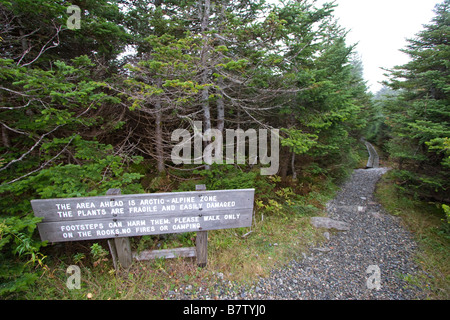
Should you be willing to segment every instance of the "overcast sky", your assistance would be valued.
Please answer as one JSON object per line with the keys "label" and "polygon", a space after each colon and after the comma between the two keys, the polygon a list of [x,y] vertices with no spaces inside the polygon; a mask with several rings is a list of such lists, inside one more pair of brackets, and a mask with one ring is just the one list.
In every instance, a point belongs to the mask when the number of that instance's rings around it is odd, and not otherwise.
{"label": "overcast sky", "polygon": [[[340,25],[350,31],[347,38],[348,44],[359,43],[356,49],[361,57],[364,68],[364,77],[368,82],[369,90],[375,93],[383,86],[379,82],[387,79],[383,76],[384,71],[379,68],[390,68],[396,65],[403,65],[409,61],[407,55],[399,51],[407,45],[406,39],[415,37],[418,32],[423,30],[423,24],[429,24],[434,15],[433,9],[435,5],[443,2],[438,0],[337,0],[334,14],[339,20]],[[318,3],[331,2],[331,0],[326,1],[319,0]]]}

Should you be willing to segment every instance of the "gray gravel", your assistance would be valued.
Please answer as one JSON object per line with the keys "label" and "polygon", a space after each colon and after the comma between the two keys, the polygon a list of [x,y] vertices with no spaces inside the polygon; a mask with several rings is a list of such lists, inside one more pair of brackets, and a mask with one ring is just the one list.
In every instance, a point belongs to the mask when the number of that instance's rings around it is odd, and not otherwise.
{"label": "gray gravel", "polygon": [[[420,290],[404,281],[405,276],[416,274],[419,270],[412,260],[416,245],[410,233],[402,227],[400,219],[385,213],[382,207],[373,199],[373,192],[377,181],[387,170],[386,168],[357,169],[333,200],[327,204],[328,217],[348,223],[351,229],[347,231],[323,230],[330,239],[320,247],[311,249],[308,254],[303,253],[303,259],[292,260],[288,265],[272,271],[270,277],[258,279],[252,286],[240,287],[233,283],[222,279],[221,274],[217,275],[217,284],[214,292],[198,287],[195,293],[185,288],[170,293],[170,299],[240,299],[315,300],[354,299],[359,300],[380,299],[387,300],[422,299],[424,296]],[[380,271],[379,289],[372,280],[377,277],[373,269],[367,274],[369,266]]]}

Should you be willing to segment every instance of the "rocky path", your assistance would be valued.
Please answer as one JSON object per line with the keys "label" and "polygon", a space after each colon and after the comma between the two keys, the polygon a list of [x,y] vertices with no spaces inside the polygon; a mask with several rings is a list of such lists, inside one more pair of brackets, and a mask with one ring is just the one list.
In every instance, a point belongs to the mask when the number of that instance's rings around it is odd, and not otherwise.
{"label": "rocky path", "polygon": [[[282,300],[293,299],[297,300],[310,299],[352,299],[359,300],[378,299],[399,300],[424,298],[419,289],[409,285],[405,278],[419,271],[413,260],[413,254],[417,246],[409,232],[402,227],[400,219],[385,213],[382,207],[374,198],[374,191],[377,181],[388,170],[385,168],[356,169],[349,180],[343,186],[335,198],[327,204],[328,220],[324,221],[320,218],[312,219],[312,223],[319,226],[329,240],[320,247],[311,249],[308,254],[303,253],[303,259],[291,261],[287,266],[272,271],[269,277],[261,279],[251,287],[238,289],[225,281],[219,281],[216,292],[197,292],[197,298],[234,299],[278,299]],[[177,296],[182,299],[190,298]]]}
{"label": "rocky path", "polygon": [[405,276],[415,274],[418,270],[412,259],[416,245],[411,236],[401,225],[399,218],[385,214],[382,207],[373,199],[373,193],[377,180],[386,172],[385,168],[355,170],[351,178],[342,188],[338,195],[327,205],[328,217],[345,224],[341,231],[331,231],[330,240],[321,247],[312,249],[312,253],[300,261],[293,261],[286,267],[273,271],[269,278],[261,279],[255,287],[255,293],[250,296],[254,299],[383,299],[396,300],[421,298],[421,292],[416,288],[411,287],[405,280]]}

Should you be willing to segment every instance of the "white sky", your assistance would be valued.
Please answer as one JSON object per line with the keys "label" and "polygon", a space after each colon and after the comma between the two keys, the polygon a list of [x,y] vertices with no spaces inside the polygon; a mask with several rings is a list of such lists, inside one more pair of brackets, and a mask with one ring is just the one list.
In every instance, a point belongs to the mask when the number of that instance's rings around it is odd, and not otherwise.
{"label": "white sky", "polygon": [[[424,24],[429,24],[434,16],[433,10],[436,4],[443,2],[439,0],[336,0],[337,7],[335,9],[334,16],[339,19],[339,24],[350,32],[347,37],[347,44],[358,43],[356,50],[361,57],[364,69],[364,77],[368,82],[369,90],[375,93],[383,86],[379,82],[385,80],[384,73],[380,68],[391,68],[397,65],[403,65],[409,61],[409,57],[398,50],[405,48],[407,44],[406,39],[414,38],[416,34],[422,30]],[[331,2],[331,0],[319,0],[318,3]]]}

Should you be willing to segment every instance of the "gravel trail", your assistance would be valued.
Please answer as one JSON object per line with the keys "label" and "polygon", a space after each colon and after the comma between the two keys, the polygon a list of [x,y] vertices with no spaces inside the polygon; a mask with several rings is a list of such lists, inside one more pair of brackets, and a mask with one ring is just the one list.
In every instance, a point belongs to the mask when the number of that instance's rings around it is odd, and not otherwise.
{"label": "gravel trail", "polygon": [[[304,252],[302,260],[293,260],[285,266],[272,271],[269,277],[261,278],[250,287],[238,287],[234,284],[219,278],[215,293],[202,288],[194,294],[196,299],[232,299],[323,300],[347,299],[362,300],[380,299],[385,300],[403,300],[420,299],[424,297],[419,289],[408,284],[404,277],[420,271],[412,260],[416,245],[410,233],[402,227],[400,219],[385,213],[381,205],[375,201],[373,194],[376,183],[387,168],[356,169],[349,180],[343,186],[335,198],[327,204],[328,217],[349,224],[349,231],[323,230],[330,239],[320,247],[311,249],[307,256]],[[180,293],[171,298],[186,299],[194,298]]]}
{"label": "gravel trail", "polygon": [[[404,279],[405,276],[415,274],[419,270],[413,261],[413,255],[416,245],[410,233],[403,228],[399,218],[386,214],[381,206],[373,199],[373,193],[377,180],[388,170],[384,168],[365,169],[355,170],[351,178],[342,188],[338,195],[327,205],[328,217],[348,223],[350,227],[349,231],[333,232],[329,241],[319,248],[312,248],[312,253],[301,261],[293,261],[286,267],[273,271],[270,277],[259,281],[251,298],[260,299],[353,299],[361,300],[378,299],[389,300],[420,299],[422,295],[419,289],[411,287]],[[376,283],[377,271],[380,276]]]}

